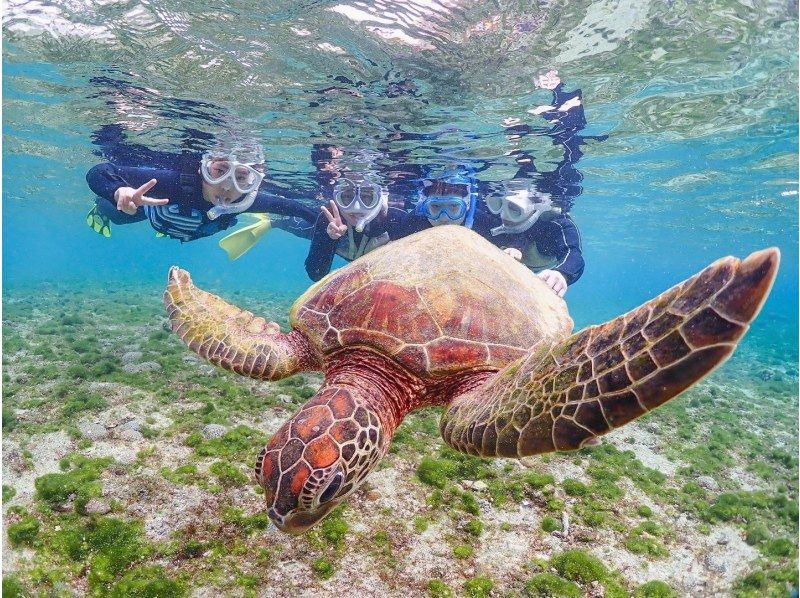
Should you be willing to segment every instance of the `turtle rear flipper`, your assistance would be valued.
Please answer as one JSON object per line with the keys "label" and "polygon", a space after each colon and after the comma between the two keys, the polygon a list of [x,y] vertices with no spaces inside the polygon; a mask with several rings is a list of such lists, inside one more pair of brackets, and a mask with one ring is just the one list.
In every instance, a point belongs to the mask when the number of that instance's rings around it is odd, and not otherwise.
{"label": "turtle rear flipper", "polygon": [[167,288],[164,294],[164,302],[172,329],[190,349],[214,364],[251,378],[276,380],[304,370],[320,369],[319,360],[303,335],[296,330],[284,335],[277,324],[255,316],[250,312],[238,308],[209,293],[194,286],[189,273],[173,266],[169,271]]}
{"label": "turtle rear flipper", "polygon": [[481,386],[456,398],[442,418],[441,432],[445,441],[459,451],[486,456],[518,457],[554,451],[578,449],[591,439],[624,425],[673,398],[704,377],[729,356],[766,299],[776,274],[780,253],[774,248],[754,253],[744,260],[729,257],[718,260],[701,272],[627,314],[606,323],[583,330],[552,348],[539,349],[506,367]]}

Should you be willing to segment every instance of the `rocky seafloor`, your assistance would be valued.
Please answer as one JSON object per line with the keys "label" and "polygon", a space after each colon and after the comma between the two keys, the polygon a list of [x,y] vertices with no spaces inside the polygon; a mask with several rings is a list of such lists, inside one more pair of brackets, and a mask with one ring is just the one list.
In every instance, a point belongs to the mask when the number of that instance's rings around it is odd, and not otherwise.
{"label": "rocky seafloor", "polygon": [[[460,455],[444,447],[438,436],[436,409],[411,414],[397,433],[390,454],[349,501],[302,538],[283,535],[269,523],[250,469],[265,440],[319,387],[319,375],[301,375],[277,382],[254,382],[203,363],[166,330],[159,289],[138,286],[125,289],[60,289],[48,287],[5,295],[3,318],[3,596],[470,596],[785,596],[798,582],[797,358],[748,343],[711,377],[656,412],[604,437],[599,447],[520,460],[486,460]],[[228,298],[283,324],[292,298],[233,293]]]}

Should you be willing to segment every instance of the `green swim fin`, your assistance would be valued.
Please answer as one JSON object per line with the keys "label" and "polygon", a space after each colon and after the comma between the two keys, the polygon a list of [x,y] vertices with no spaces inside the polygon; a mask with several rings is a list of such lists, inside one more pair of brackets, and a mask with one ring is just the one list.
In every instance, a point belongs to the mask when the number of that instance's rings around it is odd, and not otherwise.
{"label": "green swim fin", "polygon": [[256,222],[242,227],[228,235],[219,241],[219,246],[226,251],[230,260],[236,260],[258,243],[260,239],[271,227],[271,223],[269,217],[265,214],[250,214],[248,215],[256,218]]}
{"label": "green swim fin", "polygon": [[87,225],[91,227],[96,232],[107,238],[111,237],[110,221],[108,218],[100,213],[96,204],[87,215],[86,219]]}

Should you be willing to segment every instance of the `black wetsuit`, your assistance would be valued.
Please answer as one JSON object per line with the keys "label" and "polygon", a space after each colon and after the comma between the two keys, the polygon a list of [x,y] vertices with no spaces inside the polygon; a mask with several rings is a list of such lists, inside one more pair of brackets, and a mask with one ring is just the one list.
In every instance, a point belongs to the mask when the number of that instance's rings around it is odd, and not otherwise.
{"label": "black wetsuit", "polygon": [[[114,224],[126,224],[148,220],[156,231],[185,242],[212,235],[236,224],[236,214],[224,214],[213,220],[206,213],[213,206],[202,197],[202,179],[199,173],[200,156],[191,154],[166,154],[172,158],[161,156],[158,163],[173,162],[173,168],[158,168],[135,166],[123,166],[107,163],[96,165],[86,175],[88,185],[97,196],[96,203],[99,212]],[[263,183],[253,203],[246,211],[252,213],[270,213],[312,221],[316,216],[314,209],[305,204],[267,191]],[[170,203],[162,206],[142,206],[132,215],[117,210],[114,194],[121,187],[137,188],[151,179],[157,179],[157,184],[146,193],[149,197],[170,199]]]}
{"label": "black wetsuit", "polygon": [[540,219],[530,228],[521,234],[500,234],[489,239],[503,249],[510,248],[515,248],[523,254],[523,260],[533,244],[541,256],[546,258],[536,270],[549,269],[557,271],[563,275],[569,286],[578,280],[583,272],[585,264],[582,254],[582,249],[580,235],[576,226],[569,215],[562,214],[550,219]]}
{"label": "black wetsuit", "polygon": [[[533,246],[543,259],[536,270],[551,269],[561,273],[569,286],[577,281],[583,273],[585,264],[583,257],[580,234],[569,213],[574,201],[582,192],[582,175],[574,166],[583,155],[581,148],[586,139],[605,140],[607,136],[585,137],[578,134],[586,125],[581,89],[566,93],[562,83],[553,90],[552,109],[540,114],[552,127],[543,133],[552,139],[553,144],[561,148],[563,152],[562,158],[553,171],[541,172],[537,170],[533,156],[521,149],[510,152],[520,166],[514,178],[533,178],[536,191],[550,195],[554,205],[560,208],[562,213],[554,217],[544,216],[525,232],[517,234],[501,234],[492,238],[493,242],[503,248],[514,248],[519,250],[525,259]],[[519,138],[538,131],[526,123],[506,128],[505,133]],[[557,110],[575,97],[581,102],[577,105],[563,111]]]}

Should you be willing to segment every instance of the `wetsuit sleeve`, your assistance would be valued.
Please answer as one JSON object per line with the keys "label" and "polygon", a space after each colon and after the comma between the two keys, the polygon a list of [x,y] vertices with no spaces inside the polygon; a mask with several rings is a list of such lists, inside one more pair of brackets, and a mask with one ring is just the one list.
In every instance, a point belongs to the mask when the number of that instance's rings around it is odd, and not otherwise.
{"label": "wetsuit sleeve", "polygon": [[535,240],[538,250],[543,254],[554,256],[558,263],[550,269],[558,271],[564,276],[568,285],[575,283],[583,273],[584,267],[580,235],[575,223],[568,215],[562,215],[552,220],[545,222],[542,230]]}
{"label": "wetsuit sleeve", "polygon": [[256,213],[269,213],[289,217],[298,217],[310,222],[315,222],[320,213],[317,210],[299,201],[288,199],[261,189],[257,195],[254,202],[247,212]]}
{"label": "wetsuit sleeve", "polygon": [[327,232],[328,221],[322,213],[317,216],[308,256],[305,261],[305,268],[308,275],[313,281],[318,281],[330,272],[335,253],[338,240],[331,239]]}
{"label": "wetsuit sleeve", "polygon": [[472,230],[491,242],[495,242],[496,237],[491,234],[491,229],[502,224],[499,218],[489,213],[482,208],[483,203],[482,199],[476,210],[472,226]]}
{"label": "wetsuit sleeve", "polygon": [[117,209],[114,194],[119,187],[132,186],[124,177],[117,167],[109,163],[95,165],[86,175],[88,186],[97,195],[96,204],[100,213],[115,224],[127,224],[147,219],[143,209],[139,208],[135,214],[128,214]]}
{"label": "wetsuit sleeve", "polygon": [[528,246],[528,242],[523,234],[503,234],[495,237],[490,240],[500,248],[504,250],[510,248],[518,249],[523,255]]}

